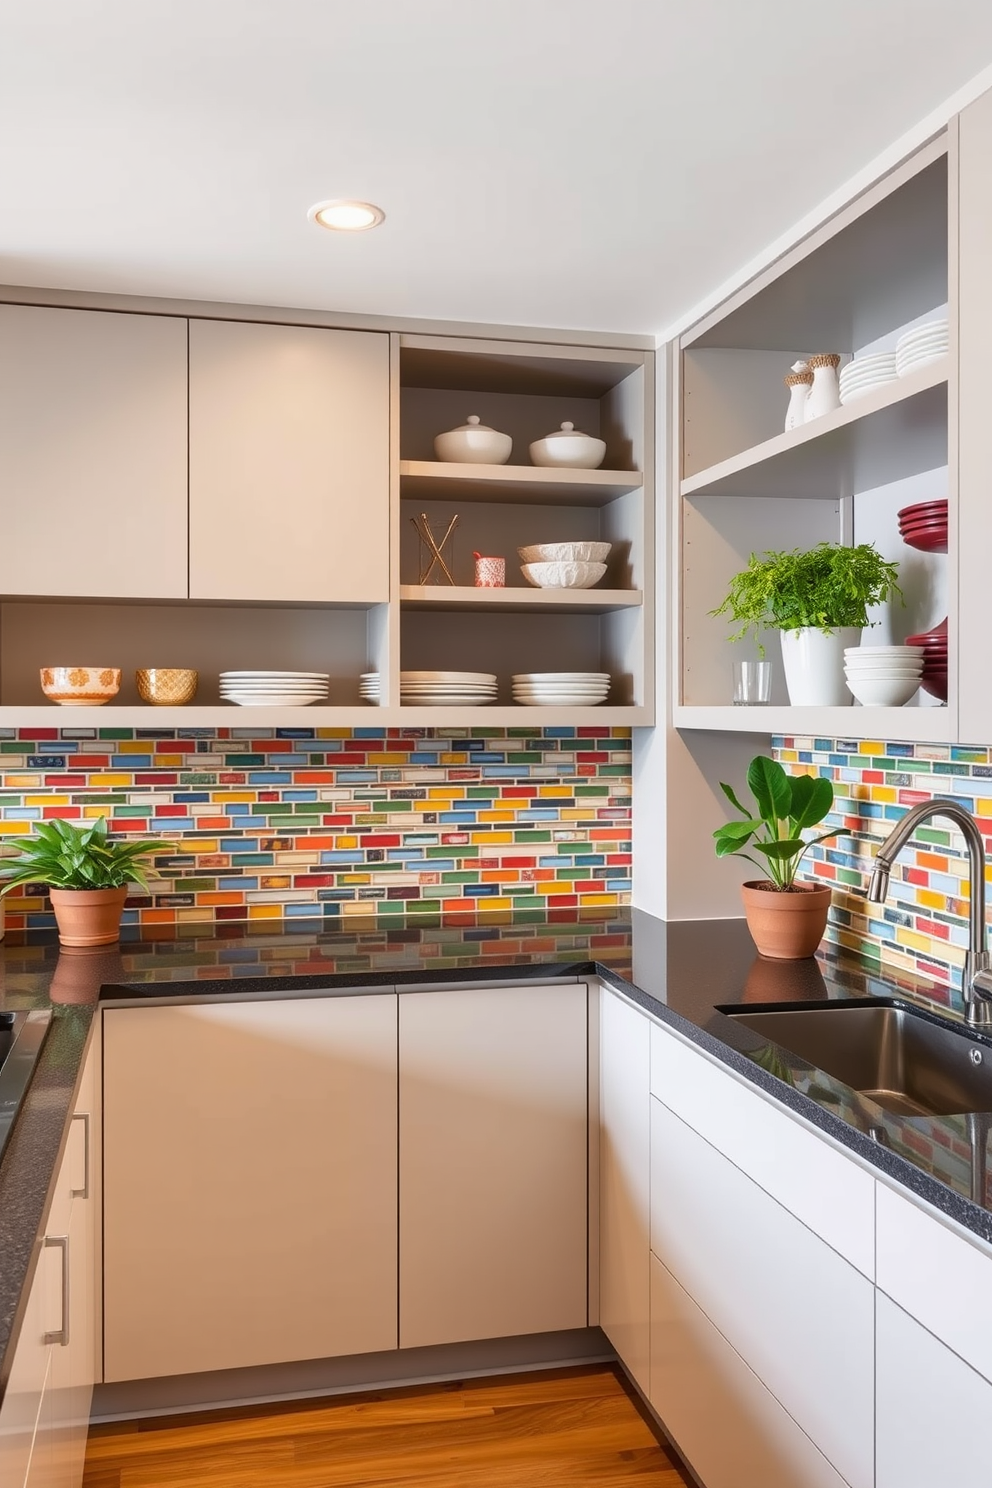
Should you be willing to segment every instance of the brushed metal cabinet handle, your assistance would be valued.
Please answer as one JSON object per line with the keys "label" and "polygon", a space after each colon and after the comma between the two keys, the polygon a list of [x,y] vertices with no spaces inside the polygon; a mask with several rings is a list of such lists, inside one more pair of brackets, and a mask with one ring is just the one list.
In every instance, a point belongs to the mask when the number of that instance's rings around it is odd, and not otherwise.
{"label": "brushed metal cabinet handle", "polygon": [[61,1309],[61,1326],[59,1330],[45,1333],[44,1340],[45,1345],[57,1344],[66,1348],[69,1343],[70,1291],[69,1235],[61,1236],[46,1236],[44,1242],[46,1248],[58,1247],[61,1251],[62,1302]]}
{"label": "brushed metal cabinet handle", "polygon": [[72,1121],[82,1121],[84,1125],[84,1180],[83,1189],[71,1189],[71,1196],[86,1199],[90,1198],[90,1113],[73,1113]]}

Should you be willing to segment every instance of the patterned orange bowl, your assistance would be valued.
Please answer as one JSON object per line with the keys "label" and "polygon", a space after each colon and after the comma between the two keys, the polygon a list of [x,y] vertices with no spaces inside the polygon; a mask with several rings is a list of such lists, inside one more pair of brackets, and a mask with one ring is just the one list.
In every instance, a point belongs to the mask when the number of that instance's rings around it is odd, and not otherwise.
{"label": "patterned orange bowl", "polygon": [[196,670],[185,668],[148,668],[135,670],[135,679],[139,695],[144,702],[156,705],[184,705],[190,702],[196,694],[198,683],[198,674]]}
{"label": "patterned orange bowl", "polygon": [[116,695],[120,687],[121,669],[112,667],[74,666],[42,667],[40,673],[42,690],[50,700],[64,706],[94,706],[104,704]]}

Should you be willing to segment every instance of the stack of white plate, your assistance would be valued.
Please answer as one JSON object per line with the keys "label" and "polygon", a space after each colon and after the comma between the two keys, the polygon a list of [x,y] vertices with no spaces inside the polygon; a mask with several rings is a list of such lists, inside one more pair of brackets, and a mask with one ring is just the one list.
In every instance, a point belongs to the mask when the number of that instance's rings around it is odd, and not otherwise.
{"label": "stack of white plate", "polygon": [[260,706],[281,707],[304,706],[328,697],[329,674],[321,673],[271,670],[267,671],[234,671],[220,673],[220,693],[222,699],[243,706]]}
{"label": "stack of white plate", "polygon": [[378,671],[360,675],[360,696],[363,701],[379,704],[380,698],[380,677]]}
{"label": "stack of white plate", "polygon": [[606,699],[610,686],[610,674],[594,672],[542,672],[529,674],[515,674],[512,679],[514,702],[525,705],[568,707],[597,705]]}
{"label": "stack of white plate", "polygon": [[497,674],[455,671],[402,671],[400,675],[400,689],[401,703],[405,705],[442,706],[473,706],[495,701],[497,692]]}
{"label": "stack of white plate", "polygon": [[913,328],[902,335],[897,343],[895,355],[898,375],[903,376],[928,362],[947,355],[949,348],[949,327],[947,319],[941,319]]}
{"label": "stack of white plate", "polygon": [[857,700],[866,706],[899,707],[908,702],[920,687],[924,658],[920,648],[908,645],[900,646],[862,646],[845,649],[845,674],[848,688]]}
{"label": "stack of white plate", "polygon": [[896,353],[884,352],[857,358],[843,367],[839,375],[840,396],[842,405],[852,401],[887,383],[895,381],[898,377]]}

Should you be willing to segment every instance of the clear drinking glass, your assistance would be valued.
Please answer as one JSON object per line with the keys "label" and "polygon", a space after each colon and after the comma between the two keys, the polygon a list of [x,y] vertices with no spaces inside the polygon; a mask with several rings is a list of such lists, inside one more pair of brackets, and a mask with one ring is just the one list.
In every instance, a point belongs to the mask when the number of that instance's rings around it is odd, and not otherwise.
{"label": "clear drinking glass", "polygon": [[768,661],[739,661],[733,663],[733,672],[734,686],[733,701],[735,705],[766,705],[770,703],[772,676],[772,663]]}

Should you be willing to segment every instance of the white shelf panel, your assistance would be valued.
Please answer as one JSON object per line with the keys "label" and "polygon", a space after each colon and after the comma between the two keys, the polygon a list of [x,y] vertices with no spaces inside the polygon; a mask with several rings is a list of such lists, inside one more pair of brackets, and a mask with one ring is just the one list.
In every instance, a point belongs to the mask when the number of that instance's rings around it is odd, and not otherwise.
{"label": "white shelf panel", "polygon": [[[435,728],[440,727],[538,727],[558,725],[646,726],[654,722],[652,711],[639,705],[607,705],[573,708],[504,705],[472,707],[377,707],[359,704],[351,707],[244,708],[220,704],[210,706],[156,707],[152,706],[64,708],[54,705],[0,706],[0,728],[104,729],[126,728],[178,730],[224,728],[246,731],[306,727],[342,728],[363,727]],[[47,741],[41,740],[35,752],[44,754]]]}
{"label": "white shelf panel", "polygon": [[408,498],[492,502],[523,502],[531,504],[604,505],[643,486],[642,474],[632,471],[581,470],[504,465],[488,465],[402,460],[400,464],[401,496]]}
{"label": "white shelf panel", "polygon": [[878,485],[928,467],[916,453],[924,440],[929,450],[935,439],[946,438],[949,357],[933,362],[793,431],[785,432],[681,481],[683,497],[707,494],[740,497],[750,496],[834,500],[854,494],[854,464],[873,471],[868,484]]}
{"label": "white shelf panel", "polygon": [[468,586],[435,586],[401,585],[400,601],[407,608],[452,611],[494,610],[503,612],[534,613],[551,610],[561,613],[598,613],[638,607],[644,601],[640,590],[522,588],[518,586],[499,589],[479,588]]}
{"label": "white shelf panel", "polygon": [[825,707],[702,705],[679,705],[672,711],[675,728],[746,733],[778,734],[907,742],[952,742],[956,735],[952,711],[945,707],[923,708],[918,707],[884,708],[851,706]]}

